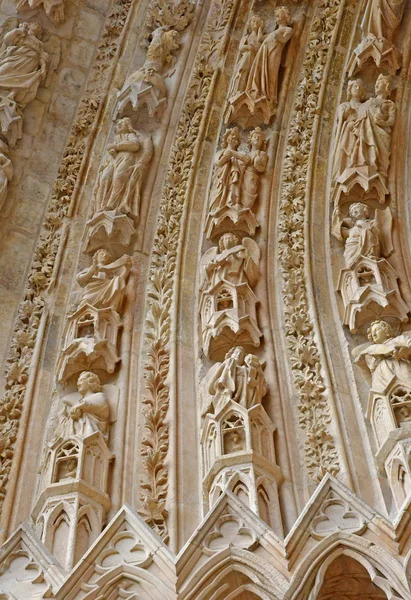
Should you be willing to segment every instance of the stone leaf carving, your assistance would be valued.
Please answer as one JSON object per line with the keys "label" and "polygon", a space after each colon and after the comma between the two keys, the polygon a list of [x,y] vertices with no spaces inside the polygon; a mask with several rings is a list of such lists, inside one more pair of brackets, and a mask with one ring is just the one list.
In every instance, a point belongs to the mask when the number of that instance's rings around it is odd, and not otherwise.
{"label": "stone leaf carving", "polygon": [[371,63],[393,75],[400,68],[401,56],[394,44],[393,39],[396,31],[401,22],[406,2],[406,0],[368,0],[361,27],[363,34],[363,38],[355,50],[351,59],[349,66],[349,75],[351,76],[355,73]]}
{"label": "stone leaf carving", "polygon": [[310,156],[315,138],[314,124],[328,55],[328,49],[338,21],[341,0],[322,0],[313,21],[307,44],[307,51],[302,64],[300,78],[297,88],[286,145],[280,194],[279,219],[279,260],[283,281],[283,297],[285,317],[285,330],[293,380],[299,399],[298,409],[300,425],[306,436],[304,443],[304,459],[307,465],[308,476],[318,483],[327,472],[336,475],[340,469],[339,459],[334,438],[330,432],[330,414],[319,349],[315,337],[315,332],[310,313],[307,286],[306,255],[307,251],[304,230],[307,206]]}
{"label": "stone leaf carving", "polygon": [[65,6],[65,0],[17,0],[17,11],[43,9],[48,18],[56,25],[58,25],[64,21],[65,16],[64,12]]}
{"label": "stone leaf carving", "polygon": [[277,109],[279,72],[284,48],[291,37],[293,32],[291,15],[286,7],[275,8],[276,27],[274,31],[264,36],[263,31],[264,24],[261,19],[252,18],[248,25],[249,32],[242,40],[240,50],[241,55],[238,66],[238,70],[230,94],[226,116],[226,123],[237,122],[244,128],[253,125],[269,124]]}
{"label": "stone leaf carving", "polygon": [[0,31],[2,42],[0,49],[0,123],[1,133],[13,147],[22,135],[23,108],[36,97],[38,88],[42,85],[48,88],[53,72],[57,69],[60,59],[60,42],[57,36],[44,34],[41,26],[35,23],[18,22],[17,18],[9,18],[4,23]]}
{"label": "stone leaf carving", "polygon": [[163,27],[179,31],[183,31],[190,23],[194,14],[195,3],[190,0],[181,0],[174,2],[167,0],[153,0],[150,4],[147,11],[147,17],[145,25],[146,33],[144,37],[143,45],[148,48],[150,44],[150,40],[154,31],[159,27]]}
{"label": "stone leaf carving", "polygon": [[231,546],[247,549],[251,549],[255,544],[257,540],[256,535],[250,528],[245,526],[244,522],[235,514],[228,513],[221,516],[217,521],[212,531],[206,537],[203,543],[203,551],[206,555],[210,556],[219,551]]}
{"label": "stone leaf carving", "polygon": [[366,89],[362,79],[357,79],[349,82],[347,91],[348,101],[341,104],[338,109],[337,128],[334,156],[333,171],[333,182],[335,186],[334,199],[335,206],[339,204],[341,194],[347,195],[357,184],[366,194],[372,190],[381,203],[385,203],[385,197],[388,193],[387,180],[390,161],[392,127],[395,121],[395,115],[396,111],[394,102],[389,99],[390,93],[390,78],[380,75],[377,80],[375,87],[375,97],[366,100]]}
{"label": "stone leaf carving", "polygon": [[369,207],[365,204],[356,202],[350,205],[347,216],[342,219],[339,207],[334,210],[334,221],[333,232],[336,237],[345,239],[344,259],[347,267],[341,271],[338,285],[338,289],[342,295],[345,310],[344,323],[350,327],[350,331],[355,332],[364,324],[377,316],[394,317],[406,322],[409,309],[401,295],[397,281],[398,277],[395,271],[385,258],[393,252],[392,233],[392,217],[390,209],[376,210],[372,219]]}
{"label": "stone leaf carving", "polygon": [[214,246],[202,256],[200,268],[201,277],[200,290],[201,294],[200,305],[204,351],[207,356],[218,359],[223,357],[228,348],[237,343],[258,346],[260,342],[261,332],[258,326],[256,310],[257,299],[252,289],[256,284],[260,275],[259,269],[260,251],[258,244],[250,238],[241,239],[232,232],[221,235],[218,249]]}
{"label": "stone leaf carving", "polygon": [[411,332],[407,331],[399,335],[395,335],[394,329],[387,321],[381,320],[376,320],[371,325],[368,331],[370,343],[361,345],[354,349],[353,354],[355,361],[366,373],[371,375],[371,391],[378,392],[384,394],[388,386],[395,380],[397,383],[409,386],[411,382]]}
{"label": "stone leaf carving", "polygon": [[108,400],[103,390],[99,377],[92,372],[82,372],[77,381],[79,396],[74,402],[72,397],[63,400],[63,408],[59,423],[55,431],[55,437],[68,438],[75,436],[86,437],[98,431],[102,433],[106,440],[108,441],[110,416],[110,408]]}
{"label": "stone leaf carving", "polygon": [[106,87],[113,70],[124,27],[133,0],[115,0],[105,24],[85,93],[81,101],[62,160],[57,179],[45,217],[42,231],[35,249],[33,262],[30,268],[27,285],[18,313],[12,337],[11,350],[7,357],[6,390],[0,400],[0,440],[4,440],[3,447],[0,451],[1,466],[0,471],[0,508],[2,507],[8,483],[22,407],[27,386],[29,369],[45,305],[45,296],[56,277],[60,245],[65,239],[65,229],[62,225],[69,212],[81,166],[91,153],[91,145],[85,144],[91,132],[102,101],[101,90]]}
{"label": "stone leaf carving", "polygon": [[211,239],[230,230],[253,235],[258,224],[252,209],[258,198],[260,176],[265,172],[268,159],[266,148],[267,142],[264,134],[259,127],[250,132],[248,152],[239,151],[241,140],[239,128],[235,126],[224,133],[222,140],[222,150],[217,153],[213,176],[213,182],[210,194],[210,204],[206,227],[207,238]]}
{"label": "stone leaf carving", "polygon": [[176,62],[176,57],[171,53],[180,47],[180,36],[178,31],[164,27],[158,27],[152,34],[150,44],[148,48],[145,62],[142,68],[129,76],[118,95],[118,112],[122,113],[129,102],[134,110],[139,110],[143,105],[147,106],[149,117],[156,117],[159,121],[167,105],[167,89],[164,77],[166,73],[170,71]]}
{"label": "stone leaf carving", "polygon": [[224,45],[226,31],[235,7],[234,0],[213,3],[200,44],[177,129],[159,209],[158,225],[153,244],[148,293],[148,308],[144,333],[147,344],[147,359],[144,365],[144,374],[147,384],[147,394],[143,401],[146,407],[145,418],[145,434],[142,444],[144,475],[141,494],[142,508],[140,512],[145,520],[164,540],[168,539],[166,502],[168,491],[168,467],[165,460],[169,449],[169,426],[165,419],[170,403],[168,376],[170,363],[171,316],[173,301],[174,280],[176,275],[177,253],[181,232],[181,222],[187,198],[189,175],[194,164],[193,159],[199,141],[203,115],[212,89],[212,77],[217,67],[216,61]]}
{"label": "stone leaf carving", "polygon": [[247,354],[242,347],[234,347],[228,351],[223,361],[212,367],[205,381],[205,396],[211,399],[211,403],[207,403],[203,412],[207,412],[212,408],[217,415],[231,400],[248,409],[261,403],[266,393],[266,382],[263,367],[258,357],[252,354]]}
{"label": "stone leaf carving", "polygon": [[320,540],[328,535],[341,531],[359,534],[362,533],[366,526],[364,519],[358,513],[354,511],[346,501],[331,494],[323,501],[323,502],[312,522],[311,527],[311,533],[314,538]]}
{"label": "stone leaf carving", "polygon": [[130,118],[125,117],[117,121],[114,143],[109,145],[108,150],[109,158],[100,170],[94,200],[94,208],[95,212],[116,210],[120,213],[135,217],[139,217],[139,211],[142,186],[147,167],[153,156],[153,146],[151,136],[144,139],[133,129]]}

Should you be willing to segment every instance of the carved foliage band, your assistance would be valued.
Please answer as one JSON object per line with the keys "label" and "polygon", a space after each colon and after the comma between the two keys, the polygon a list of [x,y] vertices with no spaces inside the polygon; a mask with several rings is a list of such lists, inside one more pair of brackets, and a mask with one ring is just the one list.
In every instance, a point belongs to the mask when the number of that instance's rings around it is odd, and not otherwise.
{"label": "carved foliage band", "polygon": [[144,371],[147,388],[147,395],[144,400],[147,409],[145,415],[146,434],[143,443],[145,477],[141,494],[142,508],[141,513],[145,519],[164,539],[168,540],[166,501],[168,485],[168,471],[165,461],[169,446],[169,429],[164,420],[170,404],[169,388],[166,380],[169,372],[170,354],[170,325],[175,271],[177,258],[176,254],[180,238],[181,226],[189,179],[203,115],[207,99],[211,90],[212,77],[215,69],[211,65],[211,59],[218,54],[226,25],[229,21],[235,4],[234,0],[225,0],[212,6],[210,19],[204,33],[176,134],[176,141],[171,154],[166,182],[160,204],[158,221],[151,260],[148,299],[149,306],[144,335],[148,339],[147,356]]}
{"label": "carved foliage band", "polygon": [[308,50],[304,60],[289,132],[283,171],[283,178],[280,201],[279,228],[279,254],[281,271],[283,276],[283,295],[287,344],[290,356],[294,384],[298,392],[300,402],[298,407],[300,424],[306,435],[304,451],[309,476],[318,483],[327,471],[336,475],[340,469],[335,441],[329,431],[330,415],[324,381],[321,372],[320,356],[315,340],[313,325],[310,317],[305,270],[305,245],[304,228],[308,172],[314,129],[314,120],[330,44],[341,4],[341,0],[325,0],[320,2],[317,14],[314,18],[308,43]]}

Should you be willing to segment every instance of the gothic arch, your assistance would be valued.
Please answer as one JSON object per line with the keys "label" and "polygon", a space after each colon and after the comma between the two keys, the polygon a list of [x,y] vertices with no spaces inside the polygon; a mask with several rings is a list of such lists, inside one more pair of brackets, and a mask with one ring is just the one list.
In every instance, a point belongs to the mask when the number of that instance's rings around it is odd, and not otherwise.
{"label": "gothic arch", "polygon": [[411,599],[409,587],[406,581],[403,568],[381,544],[377,548],[376,544],[368,543],[353,534],[332,534],[322,542],[308,555],[295,572],[291,585],[286,595],[286,599],[301,600],[314,600],[316,594],[311,594],[314,589],[318,592],[328,567],[339,557],[344,555],[353,559],[366,569],[372,582],[384,591],[388,600],[395,600],[400,598]]}
{"label": "gothic arch", "polygon": [[[237,548],[230,548],[222,551],[215,555],[197,571],[193,571],[193,575],[187,583],[187,588],[180,591],[179,596],[183,600],[208,600],[212,598],[216,600],[229,600],[248,598],[252,599],[257,598],[264,600],[277,600],[283,596],[283,588],[285,581],[279,573],[274,571],[273,565],[269,565],[249,551]],[[253,594],[249,596],[242,596],[242,592]]]}

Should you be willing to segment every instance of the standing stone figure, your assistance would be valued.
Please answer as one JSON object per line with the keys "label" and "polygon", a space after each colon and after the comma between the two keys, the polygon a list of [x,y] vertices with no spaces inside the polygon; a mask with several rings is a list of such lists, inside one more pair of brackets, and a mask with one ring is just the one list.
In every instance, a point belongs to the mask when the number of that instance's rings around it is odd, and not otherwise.
{"label": "standing stone figure", "polygon": [[257,53],[264,38],[264,21],[256,15],[252,15],[248,23],[246,35],[241,40],[239,49],[240,53],[240,57],[235,69],[236,74],[230,91],[229,96],[231,102],[236,99],[238,95],[245,91],[250,71]]}
{"label": "standing stone figure", "polygon": [[94,255],[92,261],[92,265],[78,274],[77,281],[84,289],[83,294],[78,309],[88,304],[98,309],[107,308],[111,308],[118,312],[121,307],[125,293],[128,278],[131,266],[131,260],[128,255],[124,255],[115,261],[107,250],[98,250]]}
{"label": "standing stone figure", "polygon": [[243,180],[245,168],[250,159],[246,153],[237,150],[241,142],[239,127],[234,127],[226,131],[222,139],[222,150],[217,153],[213,178],[213,185],[211,191],[210,213],[214,213],[224,207],[233,206],[240,204]]}
{"label": "standing stone figure", "polygon": [[365,12],[362,24],[362,28],[367,36],[372,36],[378,39],[384,39],[392,43],[394,33],[402,20],[405,4],[405,0],[369,0]]}
{"label": "standing stone figure", "polygon": [[[267,34],[260,44],[255,56],[247,78],[243,77],[233,84],[239,88],[229,97],[229,106],[227,111],[226,122],[238,122],[244,127],[251,124],[258,125],[262,123],[268,124],[276,111],[278,99],[278,81],[283,51],[285,46],[292,36],[293,30],[291,26],[292,19],[288,8],[280,7],[274,10],[276,21],[276,27],[273,32]],[[252,54],[246,56],[248,61]]]}
{"label": "standing stone figure", "polygon": [[241,199],[241,204],[245,207],[251,209],[255,203],[258,197],[260,176],[266,169],[268,160],[268,156],[266,151],[267,143],[265,135],[258,126],[249,134],[249,149],[250,147],[249,161],[246,167],[244,174],[243,191]]}
{"label": "standing stone figure", "polygon": [[263,369],[259,360],[255,355],[246,353],[242,347],[235,347],[227,352],[224,361],[218,364],[209,383],[208,391],[212,398],[212,404],[216,414],[230,401],[236,402],[247,409],[251,408],[256,405],[260,404],[266,392],[266,383]]}
{"label": "standing stone figure", "polygon": [[389,323],[383,320],[376,320],[371,325],[368,331],[368,336],[371,343],[364,348],[364,345],[358,347],[353,351],[353,355],[357,364],[362,368],[371,374],[371,389],[376,392],[384,393],[387,387],[392,381],[396,377],[399,382],[411,387],[411,332],[406,332],[396,336],[392,327]]}
{"label": "standing stone figure", "polygon": [[115,210],[138,218],[142,186],[147,166],[153,155],[153,146],[151,137],[142,140],[133,128],[130,119],[126,117],[117,121],[114,143],[109,146],[108,151],[110,157],[107,163],[100,170],[94,201],[95,212]]}
{"label": "standing stone figure", "polygon": [[110,416],[110,412],[109,403],[104,393],[99,377],[92,372],[85,371],[78,377],[77,384],[78,390],[80,397],[78,401],[73,404],[73,400],[63,400],[64,405],[60,421],[55,433],[55,437],[68,438],[74,435],[85,437],[100,430],[106,439],[108,438],[108,428]]}
{"label": "standing stone figure", "polygon": [[367,167],[371,170],[372,174],[378,173],[382,179],[386,180],[389,164],[392,126],[395,120],[395,105],[389,98],[389,79],[381,75],[377,78],[376,89],[376,97],[366,101],[366,89],[362,80],[358,79],[350,81],[348,85],[348,101],[341,104],[338,110],[338,120],[333,170],[334,182],[347,175],[346,170]]}

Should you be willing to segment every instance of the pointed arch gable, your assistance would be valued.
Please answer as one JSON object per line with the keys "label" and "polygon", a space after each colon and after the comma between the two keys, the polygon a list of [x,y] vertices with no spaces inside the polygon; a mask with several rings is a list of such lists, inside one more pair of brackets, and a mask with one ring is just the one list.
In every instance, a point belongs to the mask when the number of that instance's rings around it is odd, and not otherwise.
{"label": "pointed arch gable", "polygon": [[304,559],[295,571],[292,581],[284,600],[311,600],[310,592],[316,584],[324,575],[328,567],[335,559],[344,554],[352,558],[366,569],[372,581],[386,593],[388,600],[396,600],[400,598],[411,600],[410,586],[407,582],[404,570],[398,561],[382,546],[378,546],[353,534],[343,533],[337,533],[329,536],[317,545]]}
{"label": "pointed arch gable", "polygon": [[[220,600],[230,598],[235,599],[242,589],[249,589],[259,598],[266,600],[276,600],[282,598],[288,583],[275,567],[249,551],[234,547],[229,547],[217,553],[206,561],[198,570],[192,569],[190,576],[178,589],[178,597],[182,600],[209,600],[213,598]],[[233,574],[240,575],[238,587],[230,590],[229,580]],[[227,595],[220,596],[218,591],[223,592]]]}

